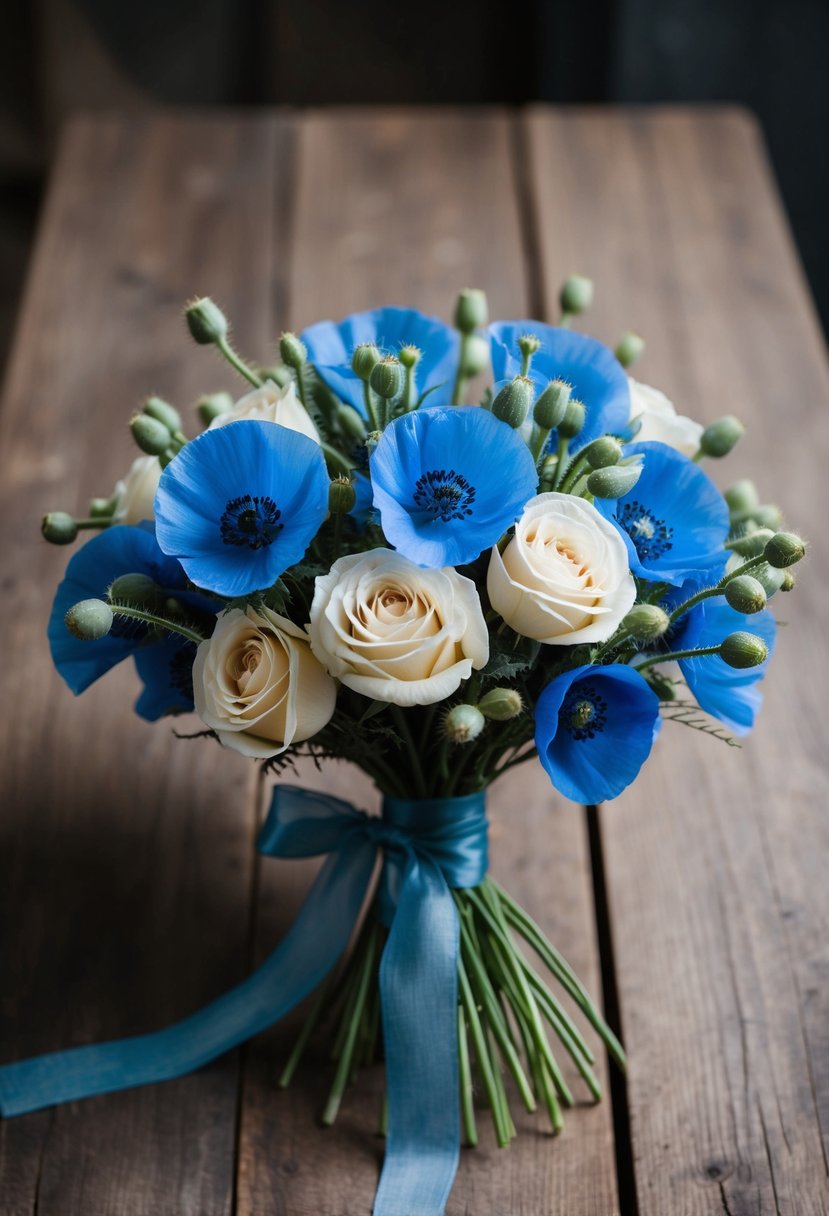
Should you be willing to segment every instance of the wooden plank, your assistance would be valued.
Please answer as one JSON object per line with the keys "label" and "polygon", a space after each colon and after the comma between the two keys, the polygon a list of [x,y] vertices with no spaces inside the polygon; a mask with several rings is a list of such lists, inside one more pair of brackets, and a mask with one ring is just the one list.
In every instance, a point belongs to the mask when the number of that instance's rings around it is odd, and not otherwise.
{"label": "wooden plank", "polygon": [[[302,127],[291,253],[288,321],[297,326],[382,303],[408,303],[449,317],[458,288],[472,284],[487,289],[494,316],[524,315],[529,307],[517,197],[511,171],[514,126],[500,113],[325,112],[307,117]],[[237,1211],[244,1216],[275,1210],[288,1216],[336,1216],[369,1212],[382,1156],[382,1142],[376,1134],[381,1078],[379,1068],[348,1092],[335,1128],[323,1131],[314,1121],[323,1103],[331,1068],[318,1056],[301,1070],[294,1087],[282,1094],[274,1088],[289,1039],[283,1028],[254,1042],[246,1055]],[[573,809],[554,803],[546,776],[520,770],[493,794],[493,865],[496,874],[523,900],[594,990],[598,989],[598,960],[593,928],[589,860],[582,820]],[[553,1142],[539,1117],[521,1120],[521,1134],[508,1151],[498,1152],[482,1116],[482,1147],[466,1152],[447,1212],[533,1214],[561,1211],[611,1216],[616,1206],[610,1106],[580,1106],[568,1114],[565,1135]],[[261,866],[257,948],[266,952],[290,918],[308,873],[300,864],[267,862]],[[345,768],[302,776],[368,807],[378,798],[361,775]]]}
{"label": "wooden plank", "polygon": [[532,114],[528,122],[544,282],[549,303],[562,276],[575,268],[596,279],[597,305],[589,323],[607,340],[634,326],[650,343],[637,376],[664,389],[683,411],[706,421],[733,411],[750,426],[748,436],[725,466],[711,470],[722,484],[749,473],[813,541],[799,594],[773,602],[777,615],[787,622],[766,687],[766,707],[758,727],[741,752],[720,751],[714,741],[668,725],[651,762],[635,787],[601,814],[623,1025],[630,1059],[629,1100],[640,1216],[681,1213],[815,1213],[828,1211],[827,1152],[829,1113],[829,889],[824,868],[829,846],[823,699],[827,649],[823,601],[829,568],[829,539],[821,529],[829,505],[824,467],[829,451],[827,356],[776,197],[755,123],[737,110]]}
{"label": "wooden plank", "polygon": [[[52,594],[70,554],[39,542],[39,515],[55,506],[81,509],[89,493],[106,493],[135,454],[125,428],[131,407],[153,389],[187,407],[201,391],[230,384],[232,376],[191,344],[180,318],[181,305],[194,291],[213,292],[232,312],[245,339],[265,350],[272,339],[268,269],[275,224],[275,166],[291,135],[283,121],[183,118],[131,122],[103,119],[76,122],[63,139],[0,415],[3,582],[0,635],[4,730],[0,734],[0,1059],[151,1029],[183,1016],[242,977],[246,967],[250,922],[254,810],[252,768],[231,752],[174,739],[169,725],[146,726],[132,716],[136,679],[124,664],[76,702],[52,669],[44,635]],[[0,1123],[0,1211],[11,1216],[29,1213],[223,1216],[232,1209],[239,1058],[234,1055],[183,1081],[89,1101]]]}

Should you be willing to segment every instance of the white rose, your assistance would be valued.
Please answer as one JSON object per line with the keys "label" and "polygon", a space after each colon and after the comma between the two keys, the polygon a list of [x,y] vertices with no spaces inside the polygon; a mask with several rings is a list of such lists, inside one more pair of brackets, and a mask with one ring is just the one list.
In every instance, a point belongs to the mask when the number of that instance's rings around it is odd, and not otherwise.
{"label": "white rose", "polygon": [[333,716],[337,686],[312,654],[306,634],[287,619],[264,607],[259,613],[249,606],[245,612],[235,608],[219,616],[213,636],[199,645],[193,669],[195,709],[207,726],[215,730],[222,743],[244,754],[260,758],[272,757],[319,732]]}
{"label": "white rose", "polygon": [[695,455],[699,447],[699,440],[704,428],[701,424],[686,416],[678,415],[673,404],[666,395],[659,390],[639,382],[629,376],[631,409],[629,421],[639,420],[641,424],[634,441],[653,441],[665,444],[690,457]]}
{"label": "white rose", "polygon": [[503,554],[493,548],[488,570],[487,587],[491,605],[518,634],[549,644],[569,645],[600,642],[610,637],[635,601],[636,590],[624,541],[614,525],[602,517],[591,503],[570,494],[544,493],[529,501]]}
{"label": "white rose", "polygon": [[209,430],[240,420],[267,421],[276,423],[305,435],[319,443],[320,438],[314,423],[296,395],[294,382],[290,381],[285,387],[279,388],[273,381],[268,381],[237,401],[230,411],[219,415],[210,423]]}
{"label": "white rose", "polygon": [[422,569],[390,549],[377,549],[369,552],[342,557],[334,563],[328,575],[317,577],[309,630],[312,650],[330,673],[352,689],[368,697],[402,706],[433,704],[451,695],[474,668],[484,667],[490,654],[488,633],[475,584],[452,569]]}
{"label": "white rose", "polygon": [[113,492],[115,503],[113,522],[117,524],[137,525],[143,520],[153,521],[154,517],[154,500],[162,470],[158,457],[146,454],[135,459],[125,478],[118,481]]}

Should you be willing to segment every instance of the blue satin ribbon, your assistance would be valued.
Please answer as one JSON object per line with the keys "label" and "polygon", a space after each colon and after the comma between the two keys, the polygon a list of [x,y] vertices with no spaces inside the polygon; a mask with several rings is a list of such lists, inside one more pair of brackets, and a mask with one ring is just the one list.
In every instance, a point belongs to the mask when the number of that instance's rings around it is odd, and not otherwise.
{"label": "blue satin ribbon", "polygon": [[381,818],[367,816],[338,798],[289,786],[277,787],[257,847],[263,854],[288,858],[329,854],[288,934],[269,958],[242,983],[191,1016],[159,1032],[48,1054],[0,1067],[0,1115],[8,1117],[81,1098],[175,1078],[191,1072],[277,1022],[316,987],[343,954],[366,894],[379,847],[384,853],[380,892],[380,913],[390,929],[379,972],[380,978],[389,1114],[385,1160],[374,1205],[374,1216],[441,1216],[457,1170],[460,1139],[457,1045],[457,973],[459,925],[451,889],[478,885],[487,872],[487,831],[484,793],[459,798],[412,801],[386,798]]}

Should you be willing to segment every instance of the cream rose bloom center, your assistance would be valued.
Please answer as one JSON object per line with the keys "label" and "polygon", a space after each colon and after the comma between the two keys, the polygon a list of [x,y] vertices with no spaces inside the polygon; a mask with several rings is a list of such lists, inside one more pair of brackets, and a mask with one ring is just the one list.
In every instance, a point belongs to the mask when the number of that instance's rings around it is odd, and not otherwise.
{"label": "cream rose bloom center", "polygon": [[600,642],[610,637],[635,600],[636,591],[624,542],[613,524],[603,518],[591,503],[570,494],[548,493],[533,498],[527,505],[503,554],[494,548],[488,569],[487,588],[492,606],[518,634],[549,644],[571,645]]}
{"label": "cream rose bloom center", "polygon": [[193,670],[195,708],[200,718],[215,731],[223,744],[252,757],[267,758],[280,753],[292,745],[312,737],[326,725],[335,710],[336,684],[312,654],[307,635],[291,621],[265,608],[258,612],[249,606],[245,612],[236,608],[219,616],[213,636],[198,647]]}
{"label": "cream rose bloom center", "polygon": [[379,549],[362,554],[348,555],[336,561],[328,574],[317,578],[309,628],[312,651],[329,672],[348,687],[371,698],[404,706],[431,704],[447,698],[474,669],[484,667],[489,657],[488,634],[475,584],[452,569],[422,569],[391,550]]}

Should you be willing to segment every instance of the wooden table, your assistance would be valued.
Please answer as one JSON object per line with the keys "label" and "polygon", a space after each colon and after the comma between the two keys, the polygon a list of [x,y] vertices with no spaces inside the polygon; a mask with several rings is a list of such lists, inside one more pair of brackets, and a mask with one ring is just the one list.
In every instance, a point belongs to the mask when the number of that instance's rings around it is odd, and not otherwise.
{"label": "wooden table", "polygon": [[[404,302],[448,316],[459,286],[485,287],[494,316],[555,318],[557,285],[573,269],[597,281],[590,330],[610,342],[631,326],[649,339],[640,374],[701,420],[735,411],[751,428],[723,476],[752,473],[814,542],[801,593],[776,603],[785,621],[760,726],[740,753],[670,725],[639,783],[616,803],[591,816],[555,800],[541,771],[521,773],[495,792],[493,861],[595,990],[602,975],[610,1017],[620,1017],[630,1057],[629,1079],[601,1106],[579,1105],[556,1141],[532,1118],[511,1150],[466,1151],[448,1211],[486,1216],[644,1216],[829,1212],[829,846],[825,721],[829,378],[825,350],[753,121],[739,110],[534,111],[518,115],[495,111],[348,111],[78,119],[65,134],[53,176],[0,413],[2,576],[2,814],[0,818],[0,1059],[157,1027],[219,994],[275,943],[309,877],[304,863],[255,862],[252,842],[265,793],[242,758],[132,717],[135,680],[125,664],[76,703],[51,669],[44,633],[52,593],[69,554],[40,543],[36,527],[45,509],[82,507],[88,493],[106,493],[132,456],[125,420],[149,390],[187,407],[201,391],[238,384],[186,337],[178,310],[192,293],[211,293],[231,314],[240,347],[263,361],[273,357],[278,331],[380,303]],[[380,1077],[360,1080],[332,1132],[314,1124],[325,1079],[319,1060],[287,1094],[274,1089],[287,1042],[281,1029],[180,1082],[95,1099],[0,1125],[0,1210],[5,1216],[77,1214],[362,1216],[369,1213],[383,1143],[374,1134]],[[365,800],[366,783],[341,770],[323,779]]]}

